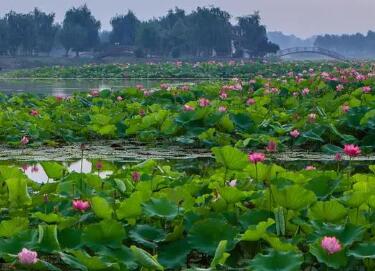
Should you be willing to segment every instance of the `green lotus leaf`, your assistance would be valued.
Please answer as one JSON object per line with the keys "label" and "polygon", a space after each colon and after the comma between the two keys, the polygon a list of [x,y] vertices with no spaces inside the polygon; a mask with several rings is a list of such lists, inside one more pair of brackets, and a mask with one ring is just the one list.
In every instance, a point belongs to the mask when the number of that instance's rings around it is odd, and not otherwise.
{"label": "green lotus leaf", "polygon": [[135,246],[131,246],[130,248],[133,253],[134,256],[139,265],[148,269],[155,270],[164,270],[164,267],[155,259],[157,258],[153,256],[146,251],[142,249]]}
{"label": "green lotus leaf", "polygon": [[232,122],[234,123],[237,129],[249,132],[253,129],[255,124],[254,122],[248,115],[248,114],[243,113],[239,113],[237,114],[232,114],[231,117]]}
{"label": "green lotus leaf", "polygon": [[251,177],[255,179],[257,178],[258,181],[269,181],[276,177],[278,175],[285,172],[286,170],[280,166],[272,164],[273,165],[268,165],[263,163],[259,163],[256,165],[252,164],[248,164],[245,170]]}
{"label": "green lotus leaf", "polygon": [[348,255],[356,258],[363,259],[374,259],[375,257],[375,243],[373,242],[365,242],[367,243],[362,243],[358,244],[350,250],[349,249]]}
{"label": "green lotus leaf", "polygon": [[6,237],[8,238],[18,234],[19,233],[27,229],[29,225],[29,222],[27,218],[23,217],[16,217],[9,220],[5,220],[1,221],[0,226],[0,237]]}
{"label": "green lotus leaf", "polygon": [[334,222],[339,221],[344,218],[347,214],[348,212],[346,208],[336,200],[332,200],[328,201],[320,201],[314,204],[309,210],[309,214],[308,214],[311,219],[324,221],[325,222]]}
{"label": "green lotus leaf", "polygon": [[167,219],[169,220],[173,219],[178,215],[179,209],[177,205],[173,202],[172,202],[165,198],[155,199],[157,198],[153,198],[149,201],[151,202],[145,203],[143,204],[144,212],[147,216],[154,217],[154,216]]}
{"label": "green lotus leaf", "polygon": [[298,185],[294,185],[279,189],[275,186],[271,186],[272,195],[277,205],[278,205],[290,210],[300,210],[306,208],[317,200],[315,194],[311,191],[307,190],[302,187]]}
{"label": "green lotus leaf", "polygon": [[247,228],[251,225],[256,225],[263,221],[267,221],[270,218],[274,217],[273,213],[263,210],[258,210],[254,209],[256,210],[250,210],[244,213],[240,216],[239,221],[241,225],[244,229],[249,229]]}
{"label": "green lotus leaf", "polygon": [[122,240],[126,237],[126,233],[124,228],[122,224],[114,220],[102,220],[101,222],[93,224],[89,224],[83,231],[82,240],[88,244],[93,247],[108,246],[114,247],[118,247],[122,244]]}
{"label": "green lotus leaf", "polygon": [[159,229],[149,225],[137,225],[136,227],[129,232],[129,237],[136,242],[145,246],[149,248],[155,249],[157,247],[157,243],[165,240],[166,236],[166,233],[161,229]]}
{"label": "green lotus leaf", "polygon": [[174,269],[178,269],[185,266],[187,257],[191,249],[189,245],[186,240],[178,240],[166,244],[161,246],[159,250],[158,259],[161,265],[165,266],[167,268]]}
{"label": "green lotus leaf", "polygon": [[227,248],[230,250],[234,247],[236,241],[234,240],[238,232],[236,228],[232,226],[225,221],[220,219],[208,218],[197,222],[192,226],[188,234],[188,241],[190,246],[195,249],[199,251],[210,255],[214,254],[217,247],[222,239],[228,240]]}
{"label": "green lotus leaf", "polygon": [[76,249],[82,246],[82,241],[81,243],[82,237],[82,232],[80,229],[68,227],[58,232],[58,239],[60,244],[62,248],[75,249]]}
{"label": "green lotus leaf", "polygon": [[373,209],[375,209],[375,195],[373,195],[368,198],[368,202],[369,206]]}
{"label": "green lotus leaf", "polygon": [[5,181],[7,185],[8,189],[9,199],[10,206],[19,207],[21,207],[27,205],[31,205],[32,201],[32,199],[29,194],[27,186],[27,180],[24,178],[19,177],[21,178],[12,178],[8,179]]}
{"label": "green lotus leaf", "polygon": [[251,193],[252,192],[247,192],[238,190],[236,187],[220,187],[219,189],[218,187],[218,192],[220,195],[227,203],[232,204],[239,202],[247,198]]}
{"label": "green lotus leaf", "polygon": [[103,219],[110,219],[112,218],[113,210],[109,203],[103,198],[96,196],[91,199],[91,207],[96,216]]}
{"label": "green lotus leaf", "polygon": [[120,205],[116,211],[117,216],[119,220],[126,219],[135,218],[139,217],[142,213],[142,204],[145,200],[145,199],[144,195],[140,192],[135,192],[127,199],[121,202]]}
{"label": "green lotus leaf", "polygon": [[17,178],[21,178],[25,176],[25,175],[21,170],[20,168],[11,166],[4,165],[0,165],[0,172],[1,176],[5,179]]}
{"label": "green lotus leaf", "polygon": [[299,271],[302,263],[303,259],[302,255],[297,253],[291,252],[282,252],[271,250],[267,255],[259,254],[250,262],[250,266],[253,270],[262,271],[276,271],[274,270],[283,271]]}
{"label": "green lotus leaf", "polygon": [[212,152],[213,152],[217,163],[221,164],[223,166],[228,169],[233,170],[243,170],[248,164],[247,155],[243,153],[239,150],[230,146],[227,146],[223,147],[216,147],[212,148]]}
{"label": "green lotus leaf", "polygon": [[88,268],[84,265],[78,261],[78,259],[68,254],[60,252],[59,255],[61,260],[66,264],[72,268],[83,271],[88,271]]}
{"label": "green lotus leaf", "polygon": [[112,271],[116,265],[109,263],[105,262],[101,257],[95,256],[91,256],[87,253],[85,251],[79,250],[74,250],[70,252],[74,255],[74,256],[76,260],[84,266],[86,266],[88,270],[110,270],[111,267]]}
{"label": "green lotus leaf", "polygon": [[37,218],[47,223],[56,223],[60,222],[65,219],[61,216],[55,213],[53,213],[45,214],[41,212],[37,212],[33,214],[33,217]]}
{"label": "green lotus leaf", "polygon": [[210,267],[215,269],[217,265],[224,265],[224,264],[226,260],[230,255],[230,254],[225,252],[226,250],[227,242],[228,244],[227,240],[223,240],[222,242],[221,240],[215,252],[215,254],[213,259],[211,262]]}
{"label": "green lotus leaf", "polygon": [[344,204],[352,208],[358,208],[367,201],[369,194],[368,192],[356,191],[352,192],[352,191],[348,192],[345,192],[343,198],[343,200]]}
{"label": "green lotus leaf", "polygon": [[333,236],[337,237],[344,246],[348,246],[352,244],[356,241],[361,240],[363,236],[366,231],[366,226],[359,226],[351,224],[340,225],[328,224],[313,221],[313,225],[316,231],[311,235],[315,241],[320,239],[325,236]]}
{"label": "green lotus leaf", "polygon": [[66,168],[62,165],[56,162],[42,162],[41,164],[44,170],[48,177],[48,178],[52,179],[57,180],[63,177],[64,172],[66,171]]}
{"label": "green lotus leaf", "polygon": [[298,251],[298,248],[294,245],[290,243],[284,242],[281,241],[281,239],[275,236],[271,236],[267,234],[268,235],[263,236],[263,239],[269,243],[273,249],[277,250],[278,251]]}
{"label": "green lotus leaf", "polygon": [[38,228],[38,243],[39,249],[46,252],[59,251],[60,251],[60,246],[57,235],[57,225],[39,225]]}
{"label": "green lotus leaf", "polygon": [[255,226],[250,226],[248,230],[242,235],[241,240],[248,241],[257,241],[259,240],[265,236],[268,228],[274,224],[275,224],[275,221],[274,220],[269,218],[267,221],[265,221],[261,222],[254,227]]}
{"label": "green lotus leaf", "polygon": [[310,253],[315,256],[318,261],[328,266],[329,267],[336,269],[342,268],[346,266],[348,262],[348,258],[345,253],[345,250],[340,250],[342,251],[332,254],[330,254],[321,247],[320,244],[317,243],[315,244],[310,245]]}
{"label": "green lotus leaf", "polygon": [[327,176],[320,176],[322,177],[317,177],[310,180],[304,187],[309,190],[313,191],[318,198],[320,199],[324,199],[326,198],[333,193],[338,186],[340,182],[339,180],[335,180],[330,178]]}

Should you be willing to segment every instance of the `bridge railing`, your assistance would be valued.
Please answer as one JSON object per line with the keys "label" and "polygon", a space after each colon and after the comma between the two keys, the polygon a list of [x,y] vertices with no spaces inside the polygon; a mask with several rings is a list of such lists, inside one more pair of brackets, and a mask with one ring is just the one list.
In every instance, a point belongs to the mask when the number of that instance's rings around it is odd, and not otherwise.
{"label": "bridge railing", "polygon": [[279,57],[291,54],[304,53],[315,53],[325,55],[334,58],[342,60],[345,60],[346,58],[338,53],[324,48],[316,47],[292,47],[294,48],[289,48],[281,50],[276,53],[277,54],[275,55]]}

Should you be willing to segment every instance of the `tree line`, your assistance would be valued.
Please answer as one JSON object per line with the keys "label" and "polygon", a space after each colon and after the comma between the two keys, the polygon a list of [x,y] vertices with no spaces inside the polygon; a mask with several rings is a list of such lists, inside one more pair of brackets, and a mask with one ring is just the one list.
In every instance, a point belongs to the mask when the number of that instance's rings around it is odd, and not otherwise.
{"label": "tree line", "polygon": [[166,15],[159,18],[146,21],[139,20],[133,12],[129,11],[123,15],[117,15],[110,20],[113,29],[109,32],[100,32],[101,24],[92,14],[89,8],[85,5],[80,7],[69,9],[66,13],[62,23],[55,22],[55,13],[48,14],[36,8],[30,13],[25,14],[12,11],[0,19],[0,54],[16,56],[21,55],[32,56],[42,54],[48,54],[56,47],[64,48],[66,55],[73,51],[78,57],[81,52],[110,50],[117,47],[128,47],[132,49],[137,57],[153,56],[170,57],[190,56],[197,57],[223,56],[240,57],[247,55],[251,57],[260,57],[277,51],[280,47],[268,40],[265,26],[261,24],[259,14],[255,13],[251,15],[239,17],[236,24],[231,24],[231,15],[227,12],[216,7],[199,7],[189,14],[178,8],[169,11]]}
{"label": "tree line", "polygon": [[375,32],[370,31],[365,35],[359,33],[348,35],[350,34],[338,35],[326,35],[318,36],[315,41],[314,45],[318,47],[326,48],[337,52],[347,56],[360,57],[366,57],[375,56]]}

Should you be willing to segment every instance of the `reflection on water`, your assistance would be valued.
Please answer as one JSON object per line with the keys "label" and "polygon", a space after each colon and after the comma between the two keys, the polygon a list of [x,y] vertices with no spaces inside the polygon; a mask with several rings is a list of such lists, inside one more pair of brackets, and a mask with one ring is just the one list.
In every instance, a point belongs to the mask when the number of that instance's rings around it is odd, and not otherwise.
{"label": "reflection on water", "polygon": [[152,88],[158,86],[162,83],[188,83],[197,82],[201,80],[188,79],[184,80],[185,79],[10,79],[0,78],[0,91],[5,93],[28,92],[39,94],[58,95],[62,96],[71,94],[78,91],[87,91],[91,89],[97,89],[101,90],[105,89],[118,90],[128,87],[132,87],[141,84],[146,88]]}
{"label": "reflection on water", "polygon": [[[25,164],[21,167],[29,179],[35,182],[40,183],[45,183],[49,181],[50,181],[43,167],[40,163],[35,163],[37,164],[29,165]],[[85,174],[94,172],[93,171],[93,166],[92,162],[91,162],[86,159],[82,159],[71,163],[63,163],[67,168],[69,172],[85,173]],[[111,171],[103,171],[97,172],[96,170],[95,174],[100,174],[98,175],[102,178],[106,178],[110,176],[113,172]]]}

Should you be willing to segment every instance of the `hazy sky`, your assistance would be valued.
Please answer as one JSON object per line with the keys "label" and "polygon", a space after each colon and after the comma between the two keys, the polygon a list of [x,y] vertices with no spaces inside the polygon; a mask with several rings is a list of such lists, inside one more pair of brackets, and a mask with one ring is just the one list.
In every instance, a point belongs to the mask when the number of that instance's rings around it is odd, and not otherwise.
{"label": "hazy sky", "polygon": [[47,12],[55,12],[57,21],[62,21],[65,11],[69,8],[86,3],[96,17],[101,20],[103,29],[110,29],[109,19],[115,14],[119,14],[126,13],[128,9],[133,10],[140,19],[149,19],[153,17],[158,17],[165,14],[167,10],[176,6],[190,11],[198,6],[206,6],[211,5],[218,6],[226,10],[235,16],[251,14],[256,10],[260,11],[262,22],[266,25],[268,30],[279,30],[291,34],[295,34],[301,37],[307,37],[315,34],[326,33],[351,33],[360,32],[365,33],[370,29],[375,30],[375,0],[0,0],[0,15],[3,15],[9,11],[14,10],[20,12],[27,12],[37,7]]}

